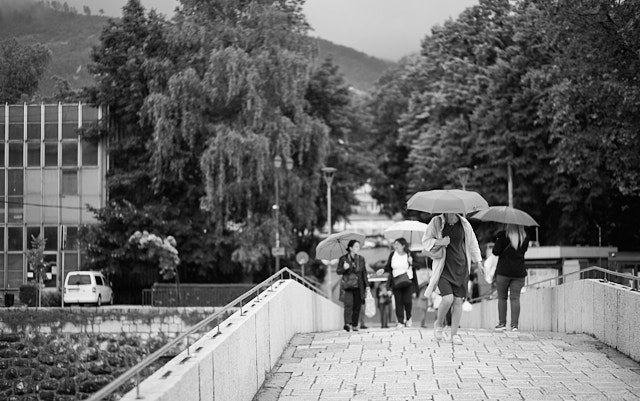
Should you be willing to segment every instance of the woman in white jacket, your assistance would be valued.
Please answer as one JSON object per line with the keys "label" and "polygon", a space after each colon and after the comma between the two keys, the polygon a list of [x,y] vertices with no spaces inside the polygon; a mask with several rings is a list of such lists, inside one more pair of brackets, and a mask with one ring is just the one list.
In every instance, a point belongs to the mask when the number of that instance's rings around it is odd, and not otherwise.
{"label": "woman in white jacket", "polygon": [[443,324],[448,310],[452,308],[451,341],[459,344],[463,341],[457,333],[462,314],[462,305],[467,294],[469,275],[473,263],[481,263],[482,258],[477,239],[472,227],[468,220],[461,215],[453,213],[446,213],[433,217],[428,225],[422,240],[423,249],[430,251],[437,246],[445,247],[444,257],[433,261],[433,273],[424,296],[430,296],[437,285],[442,298],[434,325],[434,335],[438,341],[443,338]]}

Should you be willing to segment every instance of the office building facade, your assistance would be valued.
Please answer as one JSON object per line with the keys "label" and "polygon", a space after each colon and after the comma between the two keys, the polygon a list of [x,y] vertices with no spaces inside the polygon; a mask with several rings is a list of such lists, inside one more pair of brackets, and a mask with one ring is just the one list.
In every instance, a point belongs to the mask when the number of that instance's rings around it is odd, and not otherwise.
{"label": "office building facade", "polygon": [[95,223],[95,219],[85,206],[103,207],[106,199],[105,182],[107,159],[105,145],[97,140],[86,140],[80,137],[79,128],[94,124],[103,118],[103,108],[82,104],[34,104],[8,105],[0,106],[0,131],[4,137],[0,144],[0,241],[0,287],[6,293],[18,291],[20,286],[34,278],[34,274],[27,262],[26,253],[32,246],[32,239],[42,234],[45,239],[45,259],[48,263],[45,286],[61,288],[61,279],[65,271],[78,270],[82,265],[82,257],[77,242],[79,228],[83,225]]}

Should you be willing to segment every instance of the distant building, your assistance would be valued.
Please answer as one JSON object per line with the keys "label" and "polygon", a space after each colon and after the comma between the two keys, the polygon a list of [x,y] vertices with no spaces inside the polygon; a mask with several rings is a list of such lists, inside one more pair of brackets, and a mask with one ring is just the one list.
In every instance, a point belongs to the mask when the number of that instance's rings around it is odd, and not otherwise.
{"label": "distant building", "polygon": [[387,216],[380,213],[382,208],[371,194],[372,188],[370,184],[366,183],[361,187],[357,189],[354,193],[359,202],[357,206],[352,206],[352,214],[348,216],[348,221],[341,221],[336,223],[335,228],[335,232],[346,231],[351,231],[363,234],[367,236],[382,236],[385,229],[395,222]]}
{"label": "distant building", "polygon": [[77,128],[95,123],[104,116],[101,108],[83,104],[48,104],[30,105],[0,105],[0,131],[3,135],[0,154],[2,168],[0,176],[0,286],[4,292],[17,291],[22,284],[33,278],[33,273],[27,265],[26,251],[31,248],[32,238],[42,233],[46,239],[45,258],[51,265],[47,272],[46,287],[60,287],[63,271],[78,270],[82,265],[82,256],[77,246],[78,230],[81,225],[94,223],[95,219],[85,206],[104,207],[106,198],[105,183],[107,160],[104,144],[97,141],[81,140]]}

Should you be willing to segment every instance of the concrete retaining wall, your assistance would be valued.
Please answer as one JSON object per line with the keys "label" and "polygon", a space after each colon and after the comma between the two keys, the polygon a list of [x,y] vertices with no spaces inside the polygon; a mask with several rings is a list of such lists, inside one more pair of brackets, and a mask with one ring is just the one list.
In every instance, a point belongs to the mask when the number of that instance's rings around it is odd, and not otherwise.
{"label": "concrete retaining wall", "polygon": [[[217,329],[212,330],[191,346],[189,355],[185,350],[140,384],[140,394],[145,400],[184,401],[225,400],[250,401],[261,387],[267,374],[272,370],[293,335],[297,333],[337,330],[343,326],[343,308],[292,280],[280,280],[272,290],[262,293],[259,301],[255,300],[245,306],[242,314],[238,311],[222,323],[219,336]],[[132,401],[136,399],[136,389],[123,396],[122,401]]]}
{"label": "concrete retaining wall", "polygon": [[[640,333],[638,329],[640,320],[640,293],[622,285],[590,279],[584,279],[549,288],[531,289],[521,295],[521,311],[519,321],[519,328],[524,331],[553,331],[571,333],[585,333],[614,348],[633,359],[640,362]],[[463,313],[461,328],[494,328],[498,321],[498,300],[490,300],[473,305],[473,311]],[[508,306],[507,317],[507,328],[510,324],[510,309]]]}
{"label": "concrete retaining wall", "polygon": [[170,308],[135,306],[126,307],[117,305],[98,307],[66,307],[36,308],[18,307],[4,308],[0,309],[0,333],[18,333],[59,334],[117,334],[122,333],[135,334],[145,339],[162,333],[168,337],[173,338],[192,327],[206,317],[222,309],[211,307],[188,307]]}

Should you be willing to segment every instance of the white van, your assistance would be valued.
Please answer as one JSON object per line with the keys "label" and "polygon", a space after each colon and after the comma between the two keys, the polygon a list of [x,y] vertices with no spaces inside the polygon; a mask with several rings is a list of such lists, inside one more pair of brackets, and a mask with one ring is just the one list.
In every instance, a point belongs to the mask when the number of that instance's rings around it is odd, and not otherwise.
{"label": "white van", "polygon": [[67,274],[65,281],[63,291],[63,303],[65,306],[69,304],[93,304],[100,306],[105,303],[114,304],[114,294],[109,282],[106,279],[102,273],[95,271],[74,271]]}

